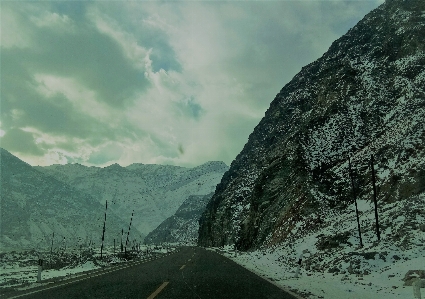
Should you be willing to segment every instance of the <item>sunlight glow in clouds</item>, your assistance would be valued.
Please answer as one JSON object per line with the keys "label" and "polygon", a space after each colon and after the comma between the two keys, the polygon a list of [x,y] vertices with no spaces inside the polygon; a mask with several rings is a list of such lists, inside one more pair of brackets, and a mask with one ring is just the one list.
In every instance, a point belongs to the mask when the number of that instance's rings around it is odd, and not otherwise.
{"label": "sunlight glow in clouds", "polygon": [[305,65],[320,57],[336,39],[357,23],[364,15],[381,4],[382,0],[358,1],[311,1],[164,2],[69,2],[1,2],[1,19],[1,146],[32,165],[49,165],[55,163],[77,163],[102,166],[118,163],[124,166],[133,163],[150,163],[195,166],[211,160],[220,160],[229,165],[246,143],[249,135],[261,119],[277,93]]}

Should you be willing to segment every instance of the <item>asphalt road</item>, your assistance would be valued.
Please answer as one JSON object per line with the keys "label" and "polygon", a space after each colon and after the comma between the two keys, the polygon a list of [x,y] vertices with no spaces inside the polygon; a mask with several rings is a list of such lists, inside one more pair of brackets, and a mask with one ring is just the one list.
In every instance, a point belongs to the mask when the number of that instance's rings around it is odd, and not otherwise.
{"label": "asphalt road", "polygon": [[295,299],[295,297],[285,292],[279,288],[228,259],[216,253],[201,248],[185,247],[178,252],[165,257],[101,275],[81,278],[77,280],[52,284],[32,290],[28,290],[26,294],[10,294],[7,298],[44,299],[68,299],[102,298],[125,299],[129,298],[158,299],[190,299],[209,298],[218,299],[222,298],[231,299],[243,298],[268,299]]}

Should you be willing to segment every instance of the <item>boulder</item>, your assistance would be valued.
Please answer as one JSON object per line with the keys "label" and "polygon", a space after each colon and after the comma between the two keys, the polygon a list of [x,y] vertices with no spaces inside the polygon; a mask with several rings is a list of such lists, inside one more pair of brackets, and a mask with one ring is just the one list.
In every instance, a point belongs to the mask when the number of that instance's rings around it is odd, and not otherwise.
{"label": "boulder", "polygon": [[412,286],[413,282],[417,280],[418,279],[425,279],[425,270],[409,270],[405,275],[403,279],[405,287],[406,286]]}

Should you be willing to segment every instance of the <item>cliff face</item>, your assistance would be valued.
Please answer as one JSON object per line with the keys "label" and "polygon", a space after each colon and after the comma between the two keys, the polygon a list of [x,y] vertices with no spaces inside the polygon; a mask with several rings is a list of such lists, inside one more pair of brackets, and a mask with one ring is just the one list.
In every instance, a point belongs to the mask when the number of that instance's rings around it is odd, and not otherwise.
{"label": "cliff face", "polygon": [[378,191],[378,202],[380,206],[425,192],[425,127],[424,123],[425,115],[425,2],[421,0],[388,0],[370,13],[346,34],[332,44],[329,50],[319,59],[303,68],[280,92],[272,102],[264,117],[251,134],[247,143],[223,177],[200,220],[198,244],[204,246],[218,246],[235,243],[241,249],[275,244],[292,237],[290,232],[302,222],[305,232],[321,225],[321,219],[332,213],[343,211],[352,203],[351,184],[348,173],[348,156],[353,164],[358,198],[372,199],[371,173],[369,163],[373,153]]}

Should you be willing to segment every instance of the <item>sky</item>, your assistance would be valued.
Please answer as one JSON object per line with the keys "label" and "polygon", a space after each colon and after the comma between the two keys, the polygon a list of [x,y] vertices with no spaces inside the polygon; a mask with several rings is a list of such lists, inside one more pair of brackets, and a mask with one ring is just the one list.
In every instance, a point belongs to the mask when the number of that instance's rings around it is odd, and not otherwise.
{"label": "sky", "polygon": [[343,35],[369,12],[385,1],[381,0],[322,1],[316,0],[274,1],[10,1],[1,0],[0,4],[1,22],[0,85],[1,95],[0,146],[31,165],[43,165],[74,163],[102,167],[117,163],[124,166],[134,163],[175,165],[191,167],[210,161],[222,161],[229,165],[243,148],[250,134],[262,118],[276,95],[304,66],[321,57],[335,40]]}

